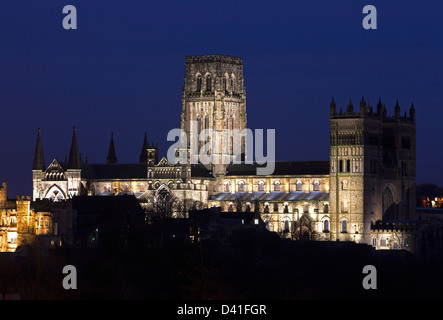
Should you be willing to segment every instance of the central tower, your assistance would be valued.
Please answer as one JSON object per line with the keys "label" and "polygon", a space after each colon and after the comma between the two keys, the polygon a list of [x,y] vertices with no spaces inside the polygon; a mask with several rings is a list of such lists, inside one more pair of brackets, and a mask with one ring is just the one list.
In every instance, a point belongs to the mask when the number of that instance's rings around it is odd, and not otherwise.
{"label": "central tower", "polygon": [[[212,159],[211,163],[204,165],[216,175],[225,174],[227,165],[235,159],[236,141],[240,141],[241,154],[245,154],[246,144],[246,138],[237,140],[236,134],[246,128],[246,97],[243,74],[242,58],[216,54],[218,55],[186,56],[184,86],[182,92],[181,130],[187,134],[187,143],[186,150],[189,162],[191,149],[191,141],[195,141],[199,154],[204,146],[208,147],[205,152]],[[212,130],[211,135],[205,140],[199,139],[201,133],[207,129]]]}

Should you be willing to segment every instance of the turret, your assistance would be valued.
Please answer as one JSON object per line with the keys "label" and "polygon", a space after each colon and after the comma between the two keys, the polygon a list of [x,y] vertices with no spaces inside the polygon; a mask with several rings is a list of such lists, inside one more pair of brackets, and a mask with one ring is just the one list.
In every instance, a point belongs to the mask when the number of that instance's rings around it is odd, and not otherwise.
{"label": "turret", "polygon": [[78,146],[76,136],[76,129],[74,126],[73,131],[73,135],[72,139],[71,146],[68,163],[67,165],[67,169],[81,169],[81,160],[80,155],[78,150]]}
{"label": "turret", "polygon": [[43,171],[45,170],[44,158],[42,145],[41,138],[40,128],[38,128],[38,133],[36,145],[35,149],[33,165],[32,170],[36,170]]}
{"label": "turret", "polygon": [[347,107],[347,113],[353,113],[353,106],[351,100],[350,98],[349,103]]}
{"label": "turret", "polygon": [[146,163],[147,161],[148,154],[147,151],[148,147],[149,147],[147,138],[147,134],[145,131],[144,139],[141,152],[139,159],[139,162],[142,163]]}
{"label": "turret", "polygon": [[113,136],[113,132],[111,132],[111,139],[108,154],[107,158],[106,163],[117,163],[117,160],[115,148]]}
{"label": "turret", "polygon": [[396,104],[394,108],[394,116],[396,121],[400,121],[400,107],[398,101],[398,100],[397,98]]}
{"label": "turret", "polygon": [[335,115],[336,109],[336,105],[334,99],[334,97],[332,97],[332,100],[330,104],[330,118],[333,118]]}
{"label": "turret", "polygon": [[412,123],[415,123],[415,112],[414,103],[412,102],[409,112],[410,118]]}

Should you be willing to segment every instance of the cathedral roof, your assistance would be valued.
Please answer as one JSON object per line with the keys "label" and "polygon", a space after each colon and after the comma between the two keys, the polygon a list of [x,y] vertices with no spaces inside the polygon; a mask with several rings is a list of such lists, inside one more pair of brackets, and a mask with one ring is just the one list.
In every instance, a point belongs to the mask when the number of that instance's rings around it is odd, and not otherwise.
{"label": "cathedral roof", "polygon": [[[271,175],[329,175],[329,161],[275,161],[275,167],[274,171]],[[257,168],[262,167],[266,167],[266,164],[262,165],[256,163],[250,164],[241,163],[243,164],[232,164],[227,167],[227,171],[226,176],[236,176],[253,175],[257,175]]]}
{"label": "cathedral roof", "polygon": [[206,178],[214,178],[211,171],[210,171],[203,166],[205,165],[198,163],[200,164],[191,164],[191,177]]}
{"label": "cathedral roof", "polygon": [[100,179],[104,180],[109,179],[147,179],[147,163],[118,163],[96,164],[87,164],[83,163],[81,177],[87,179]]}
{"label": "cathedral roof", "polygon": [[210,200],[227,201],[236,201],[238,200],[245,201],[294,201],[302,200],[311,201],[309,200],[325,201],[329,200],[329,193],[323,192],[308,192],[310,193],[302,192],[272,192],[268,193],[264,192],[238,192],[234,193],[228,192],[221,192],[217,194],[210,197]]}

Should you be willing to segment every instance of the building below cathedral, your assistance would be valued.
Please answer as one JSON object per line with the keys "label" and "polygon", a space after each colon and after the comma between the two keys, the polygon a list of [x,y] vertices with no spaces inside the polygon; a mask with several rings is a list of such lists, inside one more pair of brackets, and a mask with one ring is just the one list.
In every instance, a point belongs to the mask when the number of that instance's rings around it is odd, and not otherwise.
{"label": "building below cathedral", "polygon": [[[257,175],[258,163],[234,163],[235,137],[222,135],[224,130],[243,130],[247,128],[246,97],[242,58],[222,55],[186,56],[180,129],[187,134],[188,141],[200,141],[193,134],[210,128],[215,134],[209,142],[211,155],[230,159],[228,163],[193,164],[170,161],[166,158],[159,159],[157,146],[149,143],[145,134],[138,163],[119,163],[112,134],[106,162],[98,164],[87,163],[80,158],[77,132],[74,127],[69,156],[65,161],[54,159],[45,166],[40,128],[38,132],[33,165],[33,199],[67,200],[79,195],[104,196],[130,194],[136,197],[148,213],[159,212],[167,216],[186,216],[189,209],[219,207],[226,212],[258,212],[268,229],[286,238],[337,241],[350,241],[369,244],[378,249],[403,249],[415,252],[417,221],[415,205],[416,161],[415,105],[401,115],[399,103],[394,106],[394,116],[388,115],[386,106],[380,99],[375,108],[362,98],[356,110],[351,101],[338,111],[333,97],[329,110],[330,141],[329,158],[322,161],[292,161],[276,162],[273,174]],[[246,151],[248,141],[243,138],[239,144],[242,153]],[[189,156],[191,147],[189,143],[179,149]]]}

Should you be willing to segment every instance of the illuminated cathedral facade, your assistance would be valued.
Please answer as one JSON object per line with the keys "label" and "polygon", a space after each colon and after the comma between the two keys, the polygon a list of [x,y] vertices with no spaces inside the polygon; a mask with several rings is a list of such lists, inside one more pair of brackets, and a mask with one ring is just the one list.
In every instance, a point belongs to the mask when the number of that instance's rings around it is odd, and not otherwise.
{"label": "illuminated cathedral facade", "polygon": [[[76,131],[74,127],[69,157],[63,161],[54,159],[47,167],[44,160],[41,134],[39,128],[33,164],[33,200],[45,198],[60,201],[79,195],[95,195],[110,196],[122,194],[133,194],[147,210],[157,210],[173,216],[185,216],[189,209],[209,207],[221,207],[223,211],[250,211],[259,213],[267,228],[286,238],[296,239],[352,241],[371,245],[379,249],[403,249],[414,251],[415,235],[412,221],[416,220],[415,201],[415,161],[416,153],[415,110],[413,105],[402,116],[398,102],[394,107],[394,116],[388,115],[386,106],[379,100],[375,108],[363,99],[355,108],[351,101],[338,112],[334,98],[330,104],[330,157],[322,161],[292,161],[276,162],[273,174],[257,175],[258,163],[233,163],[235,138],[223,135],[224,129],[241,131],[247,128],[246,97],[242,58],[222,55],[186,56],[184,84],[182,92],[181,130],[192,140],[193,131],[199,133],[209,128],[215,133],[209,140],[211,154],[230,160],[225,163],[195,164],[170,161],[165,157],[159,158],[157,145],[149,144],[145,133],[138,163],[118,163],[112,135],[106,163],[93,164],[83,161],[80,156]],[[177,150],[189,156],[190,148],[188,143]],[[239,146],[243,154],[247,146],[247,139],[240,139]]]}

